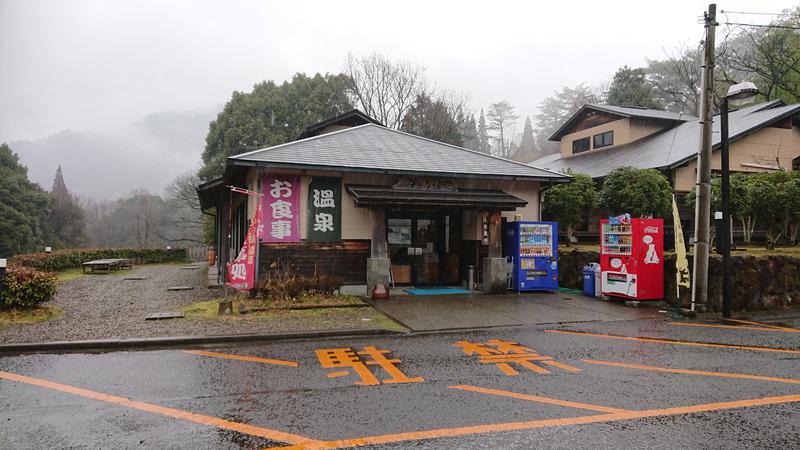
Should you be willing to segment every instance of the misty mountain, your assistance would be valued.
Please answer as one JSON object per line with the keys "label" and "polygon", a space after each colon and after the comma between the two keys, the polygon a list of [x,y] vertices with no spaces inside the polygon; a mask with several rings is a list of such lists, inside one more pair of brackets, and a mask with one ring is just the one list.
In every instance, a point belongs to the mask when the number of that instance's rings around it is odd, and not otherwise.
{"label": "misty mountain", "polygon": [[199,168],[210,121],[216,118],[221,106],[203,111],[160,112],[151,114],[125,127],[107,132],[93,132],[66,130],[38,140],[9,142],[10,147],[19,155],[22,164],[27,165],[29,178],[49,191],[57,168],[61,164],[67,186],[73,194],[100,199],[114,199],[135,189],[143,189],[155,194],[161,194],[166,186],[175,176],[186,171]]}

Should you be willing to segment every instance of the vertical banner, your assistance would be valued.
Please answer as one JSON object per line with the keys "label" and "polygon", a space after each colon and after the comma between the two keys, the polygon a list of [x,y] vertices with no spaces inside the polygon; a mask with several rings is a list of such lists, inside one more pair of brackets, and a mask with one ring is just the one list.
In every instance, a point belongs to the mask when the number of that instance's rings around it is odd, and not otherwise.
{"label": "vertical banner", "polygon": [[227,264],[227,284],[237,290],[250,290],[254,288],[255,278],[255,273],[257,269],[256,260],[258,249],[258,238],[259,230],[262,226],[261,220],[262,216],[261,212],[262,208],[260,201],[257,206],[246,235],[245,240],[237,257],[235,260]]}
{"label": "vertical banner", "polygon": [[319,242],[324,243],[341,241],[341,178],[322,178],[314,177],[309,184],[307,208],[307,242]]}
{"label": "vertical banner", "polygon": [[679,213],[675,197],[673,194],[673,213],[674,229],[676,260],[676,278],[677,286],[690,287],[690,280],[687,256]]}
{"label": "vertical banner", "polygon": [[270,175],[264,177],[262,181],[263,202],[262,212],[264,231],[262,235],[262,241],[269,243],[295,243],[300,242],[299,223],[299,194],[300,188],[299,177],[295,175]]}

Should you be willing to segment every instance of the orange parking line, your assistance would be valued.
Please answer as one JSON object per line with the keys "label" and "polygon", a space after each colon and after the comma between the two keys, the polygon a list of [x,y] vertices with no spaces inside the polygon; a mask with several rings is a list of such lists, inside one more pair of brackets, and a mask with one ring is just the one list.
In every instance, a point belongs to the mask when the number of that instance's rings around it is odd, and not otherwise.
{"label": "orange parking line", "polygon": [[604,361],[584,359],[582,361],[589,364],[601,365],[661,372],[721,377],[725,377],[766,381],[780,382],[785,383],[800,384],[800,380],[787,378],[782,378],[743,374],[720,372],[703,371],[684,369],[676,369],[642,365]]}
{"label": "orange parking line", "polygon": [[0,379],[22,383],[41,387],[126,407],[200,424],[238,432],[277,441],[285,442],[290,444],[311,445],[316,445],[321,442],[298,435],[241,423],[226,420],[218,418],[176,409],[133,400],[126,398],[80,388],[41,379],[0,371]]}
{"label": "orange parking line", "polygon": [[551,398],[499,390],[466,385],[455,385],[448,388],[490,394],[531,401],[540,403],[588,410],[592,411],[610,413],[630,412],[632,411],[622,409],[589,404],[562,400]]}
{"label": "orange parking line", "polygon": [[217,358],[255,362],[278,365],[281,365],[293,367],[298,367],[298,363],[296,362],[281,360],[237,355],[195,350],[184,350],[185,352],[198,355]]}
{"label": "orange parking line", "polygon": [[731,329],[748,330],[764,331],[783,332],[787,332],[786,330],[771,328],[762,327],[744,326],[729,325],[709,324],[694,323],[674,322],[670,322],[669,325],[682,326],[704,327],[713,328]]}
{"label": "orange parking line", "polygon": [[743,320],[737,319],[722,319],[731,322],[740,323],[754,325],[758,325],[764,327],[772,328],[772,329],[785,331],[790,332],[800,332],[800,330],[793,328],[779,326],[763,323]]}
{"label": "orange parking line", "polygon": [[554,330],[545,330],[545,332],[563,334],[591,337],[597,337],[609,339],[625,340],[642,342],[659,343],[678,345],[706,347],[759,351],[783,353],[800,354],[800,350],[795,350],[776,348],[735,345],[729,344],[705,343],[698,342],[682,341],[642,337],[636,337],[612,335],[578,331]]}
{"label": "orange parking line", "polygon": [[535,429],[541,428],[618,421],[652,417],[677,415],[700,412],[704,412],[794,402],[800,402],[800,395],[785,396],[726,402],[703,404],[692,406],[592,415],[555,419],[547,419],[517,422],[502,423],[423,431],[371,436],[326,442],[310,445],[305,448],[335,448],[352,447],[439,438],[498,432]]}

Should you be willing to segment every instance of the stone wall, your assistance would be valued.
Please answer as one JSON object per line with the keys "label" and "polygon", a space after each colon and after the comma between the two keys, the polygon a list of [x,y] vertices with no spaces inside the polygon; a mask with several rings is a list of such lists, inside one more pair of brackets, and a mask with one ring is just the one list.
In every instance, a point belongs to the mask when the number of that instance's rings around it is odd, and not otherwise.
{"label": "stone wall", "polygon": [[[733,311],[778,309],[791,305],[800,305],[800,258],[781,255],[761,256],[757,257],[745,254],[733,254],[731,258],[733,293]],[[590,262],[599,262],[599,253],[573,250],[559,252],[559,282],[561,286],[573,289],[582,289],[582,267]],[[712,255],[709,264],[709,276],[708,309],[712,311],[721,311],[722,305],[721,292],[722,276],[720,255]],[[664,258],[665,268],[665,299],[671,306],[678,303],[676,296],[675,255],[669,255]],[[691,296],[691,289],[681,288],[680,305],[686,307],[690,306]],[[693,266],[692,256],[688,255],[690,272]]]}

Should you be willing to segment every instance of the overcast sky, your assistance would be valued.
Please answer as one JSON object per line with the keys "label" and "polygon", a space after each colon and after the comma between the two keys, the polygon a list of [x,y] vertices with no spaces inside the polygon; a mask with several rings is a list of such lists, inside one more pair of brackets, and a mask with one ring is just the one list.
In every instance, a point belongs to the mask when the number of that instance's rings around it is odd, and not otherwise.
{"label": "overcast sky", "polygon": [[[204,109],[227,102],[233,90],[249,91],[254,83],[267,79],[282,81],[296,72],[339,72],[348,50],[358,56],[377,51],[392,59],[407,59],[427,68],[428,77],[443,87],[470,92],[474,110],[500,99],[510,99],[521,116],[533,114],[539,102],[562,85],[607,83],[620,65],[641,66],[647,58],[658,58],[682,42],[698,43],[703,33],[697,19],[707,7],[708,1],[585,1],[392,1],[180,1],[176,0],[142,1],[0,0],[0,142],[41,137],[66,129],[103,131],[128,123],[154,111]],[[776,12],[793,5],[788,1],[752,0],[718,3],[718,10]],[[764,23],[766,16],[729,16],[740,21]]]}

